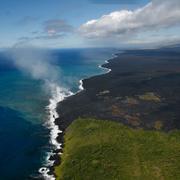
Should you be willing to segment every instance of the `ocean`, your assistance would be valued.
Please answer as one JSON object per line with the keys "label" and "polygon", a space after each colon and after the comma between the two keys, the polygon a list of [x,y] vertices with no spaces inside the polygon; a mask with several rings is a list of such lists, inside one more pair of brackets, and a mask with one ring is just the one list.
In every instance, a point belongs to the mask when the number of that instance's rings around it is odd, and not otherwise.
{"label": "ocean", "polygon": [[104,62],[112,57],[112,54],[117,51],[114,49],[97,49],[74,49],[52,50],[45,50],[50,52],[51,58],[46,59],[46,64],[51,65],[51,72],[49,76],[54,75],[55,70],[59,75],[51,81],[45,72],[49,72],[48,68],[43,69],[40,76],[33,69],[28,67],[33,63],[38,62],[33,68],[40,70],[43,66],[43,59],[39,62],[34,58],[32,62],[25,56],[22,57],[25,62],[30,61],[27,66],[17,59],[22,56],[16,56],[16,60],[14,60],[12,56],[7,56],[7,53],[0,52],[0,179],[7,180],[23,180],[35,178],[41,175],[39,172],[43,173],[48,171],[48,167],[52,162],[48,161],[49,153],[55,148],[59,148],[55,138],[59,130],[53,125],[54,118],[58,116],[55,110],[58,101],[62,101],[65,97],[77,92],[80,90],[80,80],[89,77],[107,72],[107,69],[99,68]]}

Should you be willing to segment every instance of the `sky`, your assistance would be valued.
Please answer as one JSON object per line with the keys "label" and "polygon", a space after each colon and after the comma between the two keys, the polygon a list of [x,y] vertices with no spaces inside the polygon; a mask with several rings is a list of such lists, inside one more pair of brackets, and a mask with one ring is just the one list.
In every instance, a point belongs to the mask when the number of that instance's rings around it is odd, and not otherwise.
{"label": "sky", "polygon": [[94,47],[137,47],[166,45],[176,43],[180,43],[180,0],[0,0],[0,48],[5,48],[17,46],[24,46],[28,44],[39,47],[46,48],[71,48]]}

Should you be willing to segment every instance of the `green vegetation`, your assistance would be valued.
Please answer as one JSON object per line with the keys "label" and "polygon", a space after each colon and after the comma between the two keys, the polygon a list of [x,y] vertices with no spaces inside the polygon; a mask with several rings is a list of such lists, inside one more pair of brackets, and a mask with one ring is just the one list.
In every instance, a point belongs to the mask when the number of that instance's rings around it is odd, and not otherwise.
{"label": "green vegetation", "polygon": [[156,95],[152,92],[148,92],[142,95],[139,95],[139,98],[140,100],[149,101],[161,102],[161,101],[160,97]]}
{"label": "green vegetation", "polygon": [[139,129],[132,129],[121,124],[114,122],[89,119],[78,119],[72,123],[70,127],[67,129],[65,137],[65,145],[64,152],[62,156],[62,162],[60,166],[56,167],[55,172],[58,178],[56,179],[65,180],[175,180],[180,179],[180,131],[174,131],[169,133],[165,133],[157,131],[147,131]]}

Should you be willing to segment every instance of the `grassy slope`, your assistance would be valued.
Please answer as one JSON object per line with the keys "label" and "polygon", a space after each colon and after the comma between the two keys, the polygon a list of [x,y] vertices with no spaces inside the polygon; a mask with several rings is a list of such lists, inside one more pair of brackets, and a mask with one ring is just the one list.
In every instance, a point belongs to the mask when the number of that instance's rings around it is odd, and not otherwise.
{"label": "grassy slope", "polygon": [[147,180],[180,179],[180,132],[176,131],[166,134],[161,132],[153,131],[135,130],[115,122],[94,120],[90,119],[86,120],[80,119],[73,122],[71,126],[67,130],[65,137],[65,146],[61,165],[55,169],[56,175],[59,177],[56,179],[66,180],[70,180],[74,179],[79,180],[135,180]]}

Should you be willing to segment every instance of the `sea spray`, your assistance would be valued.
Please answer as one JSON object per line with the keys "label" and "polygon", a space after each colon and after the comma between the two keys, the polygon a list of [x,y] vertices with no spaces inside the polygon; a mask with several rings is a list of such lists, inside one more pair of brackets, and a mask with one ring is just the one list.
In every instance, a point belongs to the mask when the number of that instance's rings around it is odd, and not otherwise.
{"label": "sea spray", "polygon": [[80,80],[79,83],[79,91],[85,90],[84,89],[83,84],[83,80]]}
{"label": "sea spray", "polygon": [[[106,71],[106,73],[112,72],[111,71],[111,69],[104,67],[102,66],[104,65],[99,65],[98,67]],[[107,65],[109,63],[107,59],[105,62]]]}
{"label": "sea spray", "polygon": [[47,128],[51,129],[50,130],[50,143],[52,146],[52,147],[51,151],[47,153],[47,159],[46,157],[45,167],[40,168],[39,171],[42,175],[44,179],[49,180],[55,180],[55,178],[53,175],[49,175],[49,168],[54,165],[54,161],[49,159],[53,154],[54,156],[53,151],[56,150],[61,150],[61,142],[60,144],[57,140],[57,138],[60,132],[61,134],[62,132],[59,128],[55,123],[55,119],[59,117],[59,116],[56,110],[57,106],[57,104],[65,98],[72,95],[73,93],[61,87],[54,83],[46,82],[46,84],[48,84],[52,95],[49,101],[49,104],[46,109],[47,109],[49,115],[48,119],[46,123]]}

